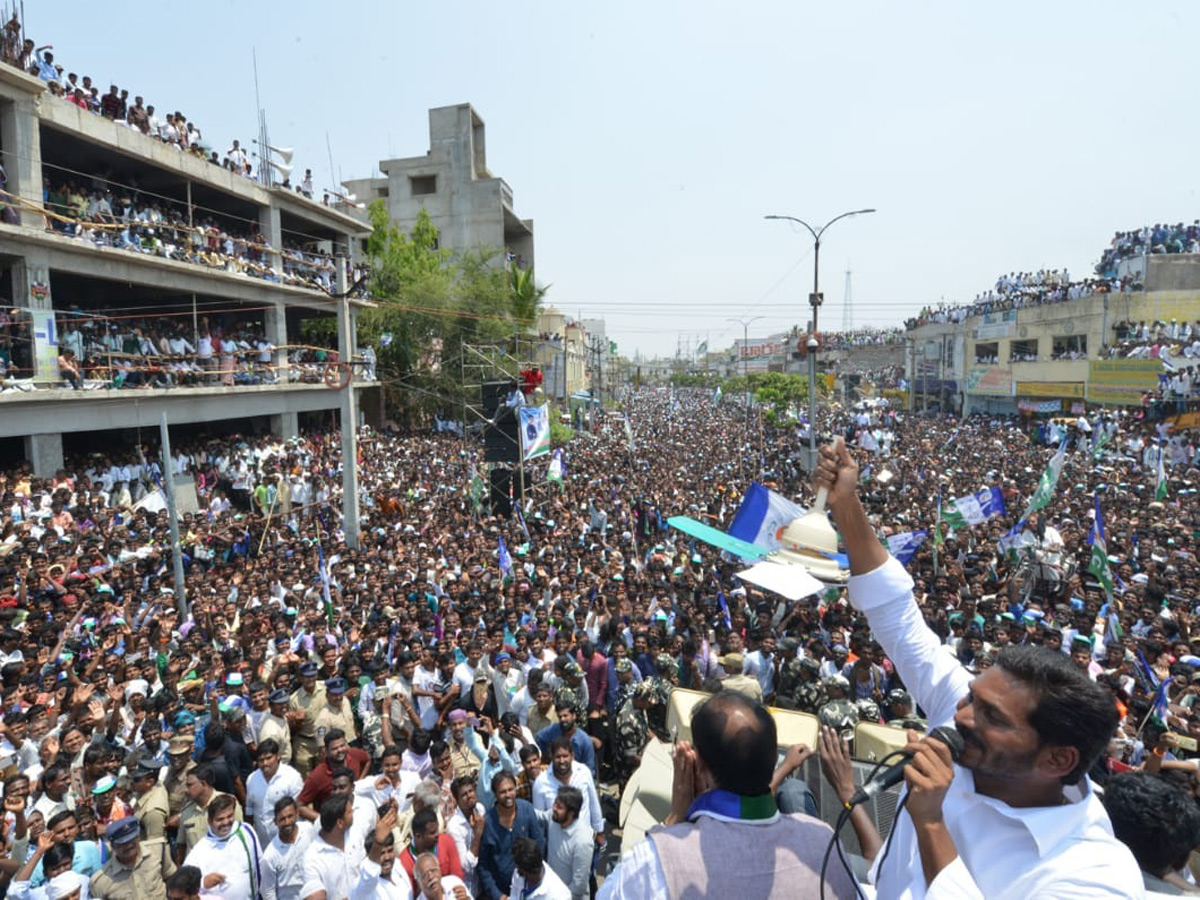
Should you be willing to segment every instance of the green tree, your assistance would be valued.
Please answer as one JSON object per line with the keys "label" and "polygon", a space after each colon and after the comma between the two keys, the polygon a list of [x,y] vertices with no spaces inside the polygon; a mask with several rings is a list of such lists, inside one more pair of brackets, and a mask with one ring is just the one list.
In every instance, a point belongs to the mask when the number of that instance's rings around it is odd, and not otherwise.
{"label": "green tree", "polygon": [[532,268],[523,269],[511,263],[508,267],[509,303],[509,310],[517,333],[526,333],[533,329],[538,319],[541,307],[549,286],[539,286],[536,282]]}

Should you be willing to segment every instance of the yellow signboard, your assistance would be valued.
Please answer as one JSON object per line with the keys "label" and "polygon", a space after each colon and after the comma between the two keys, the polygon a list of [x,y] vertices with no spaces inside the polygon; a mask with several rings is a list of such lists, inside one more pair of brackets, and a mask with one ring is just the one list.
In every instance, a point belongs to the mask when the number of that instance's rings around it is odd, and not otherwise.
{"label": "yellow signboard", "polygon": [[1164,370],[1160,360],[1145,360],[1106,360],[1090,362],[1087,390],[1087,401],[1094,403],[1117,405],[1140,405],[1142,394],[1157,389],[1159,375]]}
{"label": "yellow signboard", "polygon": [[1018,382],[1016,386],[1016,396],[1031,397],[1060,398],[1084,398],[1084,384],[1076,382]]}

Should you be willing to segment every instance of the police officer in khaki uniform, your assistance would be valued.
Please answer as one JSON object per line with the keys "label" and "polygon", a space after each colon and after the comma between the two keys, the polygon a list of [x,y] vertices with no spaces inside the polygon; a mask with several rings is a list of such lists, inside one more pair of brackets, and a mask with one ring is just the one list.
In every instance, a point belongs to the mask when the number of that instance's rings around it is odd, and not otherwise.
{"label": "police officer in khaki uniform", "polygon": [[146,847],[166,842],[167,821],[170,816],[170,805],[167,791],[158,781],[165,763],[152,758],[144,758],[139,761],[132,775],[131,783],[135,797],[133,806],[134,812],[140,823]]}
{"label": "police officer in khaki uniform", "polygon": [[96,900],[167,900],[165,881],[177,870],[165,843],[144,846],[140,838],[140,828],[136,817],[130,816],[111,823],[105,831],[106,840],[112,848],[113,853],[101,870],[92,876],[89,885],[90,896]]}
{"label": "police officer in khaki uniform", "polygon": [[357,737],[354,717],[349,702],[346,698],[347,682],[343,677],[331,677],[324,682],[325,702],[315,712],[313,719],[317,741],[323,743],[325,735],[333,729],[340,729],[345,733],[348,742],[354,742]]}
{"label": "police officer in khaki uniform", "polygon": [[305,777],[320,758],[320,752],[315,723],[315,716],[325,704],[325,686],[317,682],[318,665],[310,661],[302,664],[299,671],[301,686],[292,696],[289,705],[288,719],[293,731],[292,739],[293,759],[292,766]]}
{"label": "police officer in khaki uniform", "polygon": [[291,729],[285,717],[291,698],[285,689],[280,688],[273,691],[268,698],[269,712],[262,717],[258,726],[256,744],[261,744],[270,739],[274,739],[280,746],[281,763],[291,764],[293,754]]}
{"label": "police officer in khaki uniform", "polygon": [[178,828],[179,817],[188,802],[186,790],[186,776],[198,765],[191,757],[194,747],[193,738],[178,735],[171,738],[168,745],[169,767],[163,782],[163,786],[167,793],[169,813],[167,827],[170,832]]}

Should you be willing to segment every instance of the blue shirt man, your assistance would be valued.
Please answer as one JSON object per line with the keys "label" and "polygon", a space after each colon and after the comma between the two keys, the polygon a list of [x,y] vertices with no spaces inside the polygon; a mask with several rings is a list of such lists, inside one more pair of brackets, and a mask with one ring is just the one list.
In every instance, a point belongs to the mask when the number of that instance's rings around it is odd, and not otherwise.
{"label": "blue shirt man", "polygon": [[568,704],[555,703],[558,721],[540,730],[535,737],[543,756],[548,756],[550,743],[560,737],[568,737],[572,743],[574,758],[579,762],[587,765],[593,776],[596,777],[595,748],[590,737],[575,726],[577,718],[574,708]]}
{"label": "blue shirt man", "polygon": [[510,893],[515,866],[512,854],[512,842],[519,838],[529,838],[536,842],[544,859],[546,852],[546,840],[533,805],[516,797],[515,779],[509,772],[500,772],[493,780],[492,787],[495,798],[495,806],[487,812],[479,850],[476,872],[479,883],[478,895],[485,900],[496,900]]}

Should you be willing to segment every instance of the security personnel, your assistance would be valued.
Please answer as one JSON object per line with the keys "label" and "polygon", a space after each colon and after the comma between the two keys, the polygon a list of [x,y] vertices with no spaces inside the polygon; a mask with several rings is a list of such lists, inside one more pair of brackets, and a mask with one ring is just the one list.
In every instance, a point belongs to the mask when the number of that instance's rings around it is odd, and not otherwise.
{"label": "security personnel", "polygon": [[169,814],[168,829],[177,829],[179,816],[188,802],[186,787],[187,774],[196,768],[197,764],[192,758],[194,743],[191,737],[177,735],[170,739],[168,747],[169,767],[163,782],[163,786],[167,793],[169,805]]}
{"label": "security personnel", "polygon": [[89,885],[90,896],[96,900],[167,900],[165,881],[177,870],[165,842],[144,847],[140,838],[140,827],[136,817],[129,816],[112,823],[105,830],[105,837],[113,853],[101,870],[92,876]]}
{"label": "security personnel", "polygon": [[325,704],[325,686],[317,682],[318,666],[310,661],[302,664],[299,671],[301,685],[290,699],[288,718],[293,731],[292,743],[293,753],[293,766],[302,776],[306,776],[320,758],[320,746],[317,739],[315,717]]}
{"label": "security personnel", "polygon": [[347,683],[343,677],[331,677],[324,682],[325,702],[312,711],[317,741],[323,744],[325,735],[333,729],[341,729],[346,735],[347,741],[352,743],[358,738],[351,706],[346,697]]}
{"label": "security personnel", "polygon": [[159,778],[165,765],[162,761],[152,758],[144,758],[139,760],[131,778],[131,783],[135,796],[133,806],[134,813],[139,821],[147,848],[165,842],[167,820],[170,816],[170,804],[167,791],[159,782]]}
{"label": "security personnel", "polygon": [[614,728],[615,734],[614,767],[619,784],[624,785],[640,764],[643,751],[649,740],[650,733],[646,710],[650,707],[656,689],[648,682],[641,682],[634,686],[629,697],[622,705],[618,711]]}
{"label": "security personnel", "polygon": [[280,746],[281,763],[291,764],[293,753],[291,731],[286,715],[291,697],[285,689],[280,688],[273,691],[268,697],[269,711],[260,720],[255,743],[260,744],[269,739],[274,739]]}

